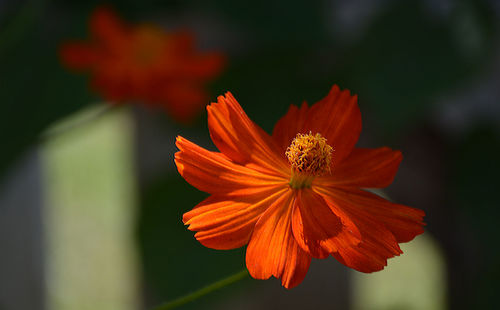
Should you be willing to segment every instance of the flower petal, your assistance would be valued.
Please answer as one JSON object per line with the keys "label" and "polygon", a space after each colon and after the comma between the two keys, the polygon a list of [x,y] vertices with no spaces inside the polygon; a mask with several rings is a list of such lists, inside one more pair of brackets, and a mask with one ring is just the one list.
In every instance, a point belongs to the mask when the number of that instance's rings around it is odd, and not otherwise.
{"label": "flower petal", "polygon": [[250,120],[241,107],[229,91],[225,97],[219,95],[217,103],[213,103],[207,107],[208,115],[208,123],[212,140],[219,150],[227,156],[233,161],[242,165],[251,166],[255,169],[278,175],[289,174],[289,168],[287,163],[281,154],[281,151],[272,138],[264,131]]}
{"label": "flower petal", "polygon": [[178,56],[179,62],[177,63],[176,72],[179,78],[196,81],[202,81],[206,79],[210,79],[217,75],[221,72],[226,60],[222,54],[218,53],[197,53],[195,49],[186,54],[181,54]]}
{"label": "flower petal", "polygon": [[267,279],[271,276],[281,278],[282,284],[285,288],[291,288],[301,283],[306,274],[310,264],[311,258],[309,254],[302,250],[293,237],[291,220],[292,212],[292,193],[290,191],[276,200],[261,217],[256,225],[247,249],[246,258],[246,264],[251,276],[257,279]]}
{"label": "flower petal", "polygon": [[394,151],[387,147],[373,149],[361,148],[354,148],[350,155],[336,167],[334,167],[331,175],[318,178],[317,182],[330,186],[352,186],[364,188],[381,188],[389,186],[392,182],[402,159],[402,155],[400,151]]}
{"label": "flower petal", "polygon": [[403,253],[400,248],[394,236],[383,226],[370,219],[363,216],[358,216],[355,220],[363,236],[362,241],[358,245],[342,248],[337,252],[332,255],[345,265],[356,270],[367,273],[382,270],[387,264],[387,259],[399,255]]}
{"label": "flower petal", "polygon": [[293,234],[298,244],[306,251],[316,258],[326,258],[332,253],[337,251],[341,248],[347,247],[358,244],[361,238],[358,228],[342,212],[339,217],[332,211],[321,196],[308,189],[304,189],[296,192],[292,221]]}
{"label": "flower petal", "polygon": [[422,223],[423,211],[391,203],[382,198],[359,189],[340,189],[316,186],[315,190],[320,193],[328,204],[341,209],[349,215],[362,234],[362,242],[356,246],[342,248],[334,255],[339,261],[347,266],[362,272],[373,272],[383,269],[387,263],[387,259],[402,253],[398,243],[411,240],[417,235],[423,232]]}
{"label": "flower petal", "polygon": [[90,30],[95,39],[99,40],[103,44],[107,44],[113,42],[119,38],[123,37],[125,31],[125,27],[120,19],[113,10],[105,6],[101,6],[96,8],[92,14],[90,20]]}
{"label": "flower petal", "polygon": [[196,116],[202,111],[206,101],[205,101],[208,97],[207,93],[199,84],[183,81],[175,82],[173,81],[168,84],[156,89],[149,90],[149,94],[156,96],[158,98],[152,98],[152,103],[156,99],[168,112],[176,120],[188,124],[192,122],[195,116]]}
{"label": "flower petal", "polygon": [[61,46],[59,50],[59,54],[62,62],[65,66],[71,69],[78,70],[90,70],[95,66],[98,59],[98,54],[93,46],[84,42],[75,42],[73,43],[67,43]]}
{"label": "flower petal", "polygon": [[303,131],[315,133],[319,133],[327,139],[327,143],[333,147],[334,151],[332,161],[332,166],[334,166],[350,154],[359,137],[361,130],[361,116],[359,108],[357,104],[357,95],[351,96],[349,90],[340,91],[338,86],[334,85],[328,95],[317,103],[311,106],[307,114],[307,119],[304,125]]}
{"label": "flower petal", "polygon": [[412,208],[404,205],[393,203],[375,194],[362,190],[351,188],[334,189],[330,188],[327,193],[336,201],[343,201],[347,204],[355,207],[358,212],[363,212],[386,227],[396,238],[397,242],[406,242],[410,241],[416,236],[424,232],[423,226],[425,225],[423,219],[425,212],[419,209]]}
{"label": "flower petal", "polygon": [[183,219],[184,224],[189,225],[188,230],[197,231],[195,235],[196,239],[205,246],[214,249],[231,249],[240,247],[247,244],[256,222],[264,211],[270,206],[275,199],[283,195],[287,189],[263,194],[248,196],[236,197],[218,196],[211,196],[199,204],[192,210],[184,214]]}
{"label": "flower petal", "polygon": [[299,109],[296,105],[291,105],[288,111],[276,124],[273,130],[273,137],[282,150],[283,154],[291,143],[298,133],[303,133],[303,129],[304,125],[307,115],[308,107],[305,101]]}
{"label": "flower petal", "polygon": [[222,194],[227,195],[234,192],[240,195],[252,193],[267,189],[286,185],[289,181],[285,178],[268,175],[234,163],[221,153],[209,151],[179,136],[177,138],[176,145],[180,151],[175,154],[175,161],[178,170],[185,180],[200,190],[206,192],[213,194]]}
{"label": "flower petal", "polygon": [[346,200],[341,196],[328,196],[323,195],[328,204],[334,207],[344,210],[349,216],[358,228],[362,236],[362,240],[359,244],[352,246],[340,248],[333,256],[346,266],[362,272],[373,272],[383,269],[387,264],[387,259],[401,254],[402,252],[394,235],[382,223],[378,222],[376,218],[371,217],[357,206]]}
{"label": "flower petal", "polygon": [[387,264],[387,259],[402,254],[402,251],[396,252],[392,252],[387,250],[384,243],[379,239],[371,236],[366,238],[358,245],[341,249],[337,252],[332,254],[338,261],[348,267],[364,273],[369,273],[382,270]]}

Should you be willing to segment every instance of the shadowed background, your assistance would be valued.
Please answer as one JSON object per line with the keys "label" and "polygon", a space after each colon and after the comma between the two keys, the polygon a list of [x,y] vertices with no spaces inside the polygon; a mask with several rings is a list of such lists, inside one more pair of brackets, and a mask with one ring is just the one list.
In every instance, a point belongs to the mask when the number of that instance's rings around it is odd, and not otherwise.
{"label": "shadowed background", "polygon": [[[298,309],[322,307],[337,309],[456,309],[491,308],[497,303],[500,251],[496,245],[500,233],[498,201],[493,192],[499,188],[500,162],[500,73],[499,38],[500,5],[495,1],[422,0],[418,1],[363,0],[297,1],[128,1],[107,1],[129,23],[155,22],[167,30],[190,29],[196,34],[199,49],[221,51],[228,56],[227,68],[210,86],[211,100],[227,91],[231,91],[251,118],[269,132],[290,104],[313,103],[325,96],[333,83],[358,95],[364,126],[358,146],[375,147],[386,145],[403,151],[404,158],[394,183],[385,192],[391,199],[426,211],[426,233],[408,245],[402,257],[389,260],[387,270],[367,277],[344,267],[332,259],[314,261],[302,285],[288,292],[275,280],[264,281],[246,280],[186,306],[185,309],[258,309]],[[60,66],[57,51],[63,41],[88,38],[88,17],[100,1],[0,1],[0,253],[0,309],[63,309],[71,304],[73,309],[144,309],[222,278],[244,267],[244,250],[216,251],[201,246],[181,222],[182,215],[207,196],[183,181],[176,171],[173,161],[175,135],[180,135],[211,149],[204,110],[192,127],[178,124],[162,111],[137,105],[101,113],[102,100],[89,89],[87,76],[72,74]],[[86,270],[88,281],[70,276],[73,269]],[[103,298],[92,303],[94,285],[100,288]],[[425,288],[429,282],[436,286],[435,296]]]}

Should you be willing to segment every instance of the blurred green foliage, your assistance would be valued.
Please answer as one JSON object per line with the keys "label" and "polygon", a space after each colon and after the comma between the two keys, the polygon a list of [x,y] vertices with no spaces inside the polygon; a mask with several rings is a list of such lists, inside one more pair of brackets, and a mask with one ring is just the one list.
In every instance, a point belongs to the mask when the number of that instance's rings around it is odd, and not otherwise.
{"label": "blurred green foliage", "polygon": [[[88,90],[84,77],[71,74],[62,68],[59,63],[57,49],[61,41],[60,22],[48,23],[46,17],[47,13],[37,1],[31,1],[26,5],[40,5],[40,14],[26,13],[27,8],[21,7],[11,16],[5,27],[0,43],[0,100],[1,104],[0,123],[0,140],[3,141],[0,156],[0,177],[10,165],[30,146],[40,142],[40,133],[56,121],[77,111],[95,100]],[[17,14],[24,14],[20,18]]]}
{"label": "blurred green foliage", "polygon": [[470,239],[477,241],[469,254],[474,260],[472,268],[474,272],[470,279],[463,279],[474,284],[470,288],[464,308],[489,308],[497,297],[498,291],[498,279],[500,275],[500,249],[496,246],[499,234],[498,220],[500,216],[500,210],[498,206],[498,179],[500,175],[500,134],[492,128],[485,127],[476,129],[465,137],[453,150],[456,155],[451,163],[450,172],[451,170],[450,180],[454,202],[469,227]]}
{"label": "blurred green foliage", "polygon": [[[155,304],[170,300],[214,282],[243,269],[245,260],[244,249],[222,251],[212,250],[201,245],[194,237],[194,232],[188,231],[182,222],[182,215],[204,199],[207,195],[194,189],[178,175],[172,175],[160,180],[149,186],[143,193],[141,201],[141,210],[138,229],[138,238],[140,250],[143,258],[142,262],[147,286],[155,294],[152,298]],[[217,299],[218,294],[212,294],[198,302],[186,305],[186,309],[197,309],[200,305]],[[237,285],[233,285],[219,294],[230,294],[248,285],[248,281],[243,281]]]}
{"label": "blurred green foliage", "polygon": [[[402,134],[418,122],[424,120],[431,105],[436,103],[438,98],[444,94],[469,81],[489,63],[493,54],[492,39],[493,16],[482,6],[480,1],[459,6],[447,20],[437,19],[429,14],[421,1],[396,1],[395,5],[379,16],[360,40],[352,47],[347,49],[346,56],[339,70],[341,75],[345,77],[346,83],[360,94],[361,104],[368,108],[386,134]],[[467,55],[461,47],[466,33],[456,33],[454,20],[464,13],[474,14],[476,23],[471,25],[484,44],[475,55]]]}
{"label": "blurred green foliage", "polygon": [[[229,66],[225,75],[215,84],[214,95],[231,89],[256,121],[268,130],[291,103],[299,104],[305,99],[312,103],[324,96],[334,82],[361,95],[360,104],[371,110],[387,133],[394,133],[424,118],[426,112],[437,96],[467,81],[487,64],[493,50],[491,41],[493,17],[482,1],[461,1],[454,14],[446,20],[433,18],[420,1],[391,2],[374,20],[362,37],[352,44],[344,44],[329,29],[336,22],[328,11],[334,9],[322,2],[281,1],[248,3],[222,0],[208,2],[200,1],[129,1],[107,1],[116,8],[124,18],[138,21],[154,13],[179,14],[192,10],[216,12],[227,28],[237,29],[243,39],[250,40],[247,52],[229,58]],[[40,6],[40,14],[31,13],[19,23],[13,22],[26,10],[21,6],[12,8],[12,14],[7,14],[6,31],[21,36],[10,42],[0,42],[0,48],[7,45],[0,57],[0,101],[3,107],[0,131],[5,142],[0,159],[0,173],[28,146],[36,141],[39,133],[56,120],[79,109],[95,98],[88,90],[85,77],[69,73],[62,69],[57,58],[57,47],[63,40],[87,38],[87,16],[100,1],[55,1],[42,7],[44,1],[33,0],[25,3]],[[474,53],[463,53],[463,39],[471,33],[478,37],[479,46]],[[463,20],[468,16],[468,27],[457,27],[457,19]],[[8,30],[15,26],[23,31]]]}

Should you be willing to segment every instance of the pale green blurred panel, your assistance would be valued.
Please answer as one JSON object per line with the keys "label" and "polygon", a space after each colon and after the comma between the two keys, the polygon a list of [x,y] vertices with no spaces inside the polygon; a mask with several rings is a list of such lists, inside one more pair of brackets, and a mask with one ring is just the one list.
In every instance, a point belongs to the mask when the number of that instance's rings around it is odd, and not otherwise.
{"label": "pale green blurred panel", "polygon": [[78,114],[51,129],[46,136],[43,154],[46,199],[45,220],[48,303],[48,310],[94,310],[98,309],[115,310],[137,309],[139,305],[138,285],[139,281],[137,261],[134,239],[134,221],[136,202],[136,191],[133,172],[133,125],[129,111],[125,109],[110,110],[102,107],[96,107]]}
{"label": "pale green blurred panel", "polygon": [[404,253],[398,257],[389,259],[387,267],[382,271],[371,274],[365,274],[353,271],[352,278],[353,309],[358,310],[437,310],[446,309],[446,286],[445,263],[437,244],[429,234],[423,234],[411,242],[400,245]]}

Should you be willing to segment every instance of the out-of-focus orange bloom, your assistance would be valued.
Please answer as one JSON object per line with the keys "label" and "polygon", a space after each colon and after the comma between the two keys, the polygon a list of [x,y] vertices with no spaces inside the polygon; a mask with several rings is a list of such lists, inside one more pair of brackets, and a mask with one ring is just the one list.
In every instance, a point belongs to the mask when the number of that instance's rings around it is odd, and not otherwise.
{"label": "out-of-focus orange bloom", "polygon": [[203,53],[195,49],[193,34],[186,32],[166,32],[159,28],[149,24],[134,26],[125,25],[109,8],[100,7],[95,10],[90,19],[90,37],[89,41],[65,43],[60,50],[60,56],[63,64],[70,69],[91,73],[91,86],[106,99],[114,103],[121,103],[129,101],[138,101],[146,104],[164,107],[174,118],[182,122],[189,122],[202,108],[208,97],[204,85],[220,73],[224,62],[223,56],[218,53]]}
{"label": "out-of-focus orange bloom", "polygon": [[291,106],[287,114],[277,123],[271,136],[251,121],[230,92],[207,107],[210,136],[220,152],[208,151],[182,137],[177,138],[177,146],[180,151],[175,154],[175,161],[179,172],[188,182],[200,190],[210,193],[209,197],[183,216],[183,221],[195,234],[196,239],[207,247],[215,249],[231,249],[247,245],[246,264],[250,274],[256,279],[281,278],[283,287],[290,288],[299,284],[305,276],[312,257],[322,259],[332,256],[345,265],[362,272],[373,272],[383,269],[388,259],[402,253],[398,244],[409,241],[423,232],[423,211],[391,202],[362,188],[384,188],[392,182],[402,158],[401,152],[385,147],[371,149],[354,147],[361,130],[361,117],[355,96],[334,86],[328,96],[309,108],[305,102],[301,107]]}

